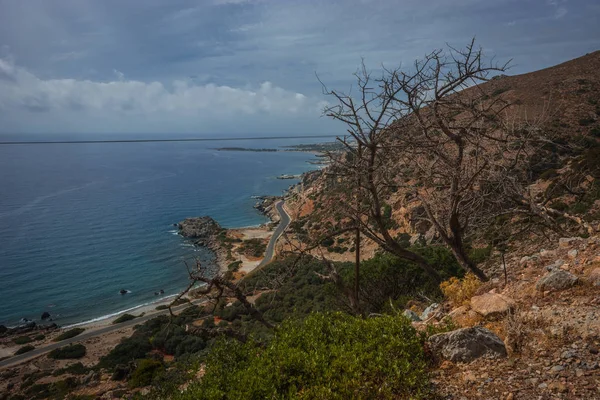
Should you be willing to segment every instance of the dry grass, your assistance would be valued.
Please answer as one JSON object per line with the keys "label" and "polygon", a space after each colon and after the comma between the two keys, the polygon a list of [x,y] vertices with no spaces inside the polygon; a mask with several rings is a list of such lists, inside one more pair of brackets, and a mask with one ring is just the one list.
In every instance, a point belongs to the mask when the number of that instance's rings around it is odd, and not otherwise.
{"label": "dry grass", "polygon": [[468,273],[464,278],[460,279],[453,277],[448,280],[441,283],[440,288],[445,297],[456,307],[469,304],[471,298],[474,296],[481,285],[481,281],[472,273]]}

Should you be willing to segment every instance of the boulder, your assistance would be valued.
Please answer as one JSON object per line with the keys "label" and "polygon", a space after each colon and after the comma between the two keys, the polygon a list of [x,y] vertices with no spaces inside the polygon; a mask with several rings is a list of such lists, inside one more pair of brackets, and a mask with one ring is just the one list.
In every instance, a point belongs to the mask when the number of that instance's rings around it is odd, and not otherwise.
{"label": "boulder", "polygon": [[475,296],[471,298],[471,309],[484,317],[495,317],[505,315],[515,307],[515,303],[514,300],[507,296],[496,293],[486,293],[479,296]]}
{"label": "boulder", "polygon": [[594,286],[599,287],[600,285],[600,267],[596,267],[598,268],[593,269],[588,276],[589,279],[591,284]]}
{"label": "boulder", "polygon": [[475,359],[482,357],[495,359],[507,357],[507,352],[504,342],[497,335],[485,328],[477,326],[478,327],[464,328],[449,332],[433,335],[428,340],[429,346],[433,353],[445,359],[455,362],[469,362]]}
{"label": "boulder", "polygon": [[417,322],[421,321],[421,318],[413,311],[408,309],[404,311],[403,315],[408,318],[412,321],[416,321]]}
{"label": "boulder", "polygon": [[578,281],[578,277],[571,273],[564,270],[559,269],[555,269],[538,280],[536,284],[536,289],[540,291],[557,291],[567,289],[575,285]]}
{"label": "boulder", "polygon": [[3,334],[7,332],[8,330],[8,328],[4,325],[0,325],[0,334]]}
{"label": "boulder", "polygon": [[45,320],[50,319],[51,316],[49,312],[45,311],[46,312],[43,312],[41,316],[41,320]]}
{"label": "boulder", "polygon": [[466,306],[461,306],[451,311],[448,315],[455,323],[461,327],[469,327],[478,324],[482,320],[482,316],[474,311],[470,309]]}

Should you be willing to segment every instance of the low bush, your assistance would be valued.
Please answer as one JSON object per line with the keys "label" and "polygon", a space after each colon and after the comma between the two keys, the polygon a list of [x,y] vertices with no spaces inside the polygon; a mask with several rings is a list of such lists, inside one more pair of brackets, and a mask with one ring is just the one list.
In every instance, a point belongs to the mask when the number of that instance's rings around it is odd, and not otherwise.
{"label": "low bush", "polygon": [[31,337],[27,336],[19,336],[21,337],[17,337],[12,341],[16,344],[21,345],[29,343],[33,341]]}
{"label": "low bush", "polygon": [[144,359],[139,361],[137,368],[134,371],[128,383],[131,388],[147,386],[151,384],[155,376],[164,370],[163,364],[159,361],[152,359]]}
{"label": "low bush", "polygon": [[426,361],[420,339],[406,318],[388,316],[364,319],[340,313],[314,313],[302,322],[288,321],[283,323],[271,344],[264,349],[251,342],[244,344],[234,341],[222,341],[214,347],[208,358],[204,377],[190,386],[186,392],[174,394],[174,399],[264,399],[268,398],[289,399],[338,399],[361,398],[394,399],[400,398],[423,399],[430,398]]}
{"label": "low bush", "polygon": [[57,369],[58,370],[53,371],[52,375],[55,376],[59,376],[67,373],[75,375],[83,375],[85,374],[90,370],[84,366],[81,362],[78,362],[67,366],[66,367]]}
{"label": "low bush", "polygon": [[259,257],[263,256],[267,246],[262,239],[256,238],[244,240],[240,247],[240,251],[244,254],[248,256]]}
{"label": "low bush", "polygon": [[74,344],[52,350],[48,355],[49,358],[54,359],[60,360],[67,359],[76,359],[84,357],[86,353],[86,347],[81,344]]}
{"label": "low bush", "polygon": [[156,310],[164,310],[168,309],[168,305],[162,304],[164,305],[160,305],[156,307]]}
{"label": "low bush", "polygon": [[471,261],[476,264],[480,264],[488,258],[489,258],[492,252],[492,247],[490,246],[486,246],[488,247],[478,248],[474,248],[470,249],[468,256]]}
{"label": "low bush", "polygon": [[121,323],[135,319],[137,317],[131,314],[126,313],[124,314],[123,314],[114,320],[112,323],[115,324]]}
{"label": "low bush", "polygon": [[19,348],[15,353],[15,355],[18,355],[26,353],[31,351],[35,349],[36,348],[32,345],[26,345],[24,346]]}
{"label": "low bush", "polygon": [[33,339],[35,341],[40,341],[45,339],[45,335],[41,334],[36,335]]}
{"label": "low bush", "polygon": [[481,281],[472,273],[468,273],[461,279],[453,277],[448,280],[441,283],[440,288],[446,298],[455,306],[460,306],[468,302],[475,294],[481,285]]}
{"label": "low bush", "polygon": [[74,328],[64,332],[52,340],[55,342],[58,342],[64,340],[77,336],[84,332],[86,330],[83,328]]}

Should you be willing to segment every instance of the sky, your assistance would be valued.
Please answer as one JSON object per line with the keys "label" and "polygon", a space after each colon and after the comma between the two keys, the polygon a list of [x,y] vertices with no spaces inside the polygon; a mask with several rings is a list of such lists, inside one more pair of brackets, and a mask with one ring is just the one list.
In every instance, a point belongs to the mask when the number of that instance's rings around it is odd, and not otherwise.
{"label": "sky", "polygon": [[409,68],[414,60],[448,43],[461,48],[474,36],[487,54],[505,62],[512,59],[511,75],[548,67],[600,49],[600,2],[593,0],[190,0],[0,0],[0,133],[19,135],[65,133],[79,135],[105,134],[240,135],[343,134],[345,127],[321,115],[326,99],[316,75],[331,88],[349,91],[353,82],[353,74],[363,57],[368,68],[376,72],[380,66]]}

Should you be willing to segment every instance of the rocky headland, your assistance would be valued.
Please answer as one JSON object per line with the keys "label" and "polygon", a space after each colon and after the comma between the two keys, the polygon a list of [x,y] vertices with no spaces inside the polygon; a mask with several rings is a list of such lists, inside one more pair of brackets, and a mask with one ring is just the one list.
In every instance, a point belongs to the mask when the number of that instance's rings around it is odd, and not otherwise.
{"label": "rocky headland", "polygon": [[223,241],[219,239],[219,235],[224,236],[227,231],[218,224],[214,219],[208,216],[187,218],[177,224],[180,235],[184,237],[192,240],[195,245],[205,247],[212,251],[215,256],[215,262],[222,270],[227,258],[227,250],[223,244]]}

